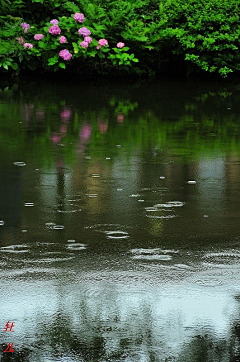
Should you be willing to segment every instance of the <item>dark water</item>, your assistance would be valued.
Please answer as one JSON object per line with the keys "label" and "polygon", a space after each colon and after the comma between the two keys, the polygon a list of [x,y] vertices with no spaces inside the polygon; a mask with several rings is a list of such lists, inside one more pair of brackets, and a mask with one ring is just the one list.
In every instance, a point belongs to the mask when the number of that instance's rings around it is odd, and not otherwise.
{"label": "dark water", "polygon": [[[209,84],[198,82],[162,82],[150,84],[84,83],[80,80],[75,83],[60,84],[33,82],[11,87],[2,84],[0,96],[0,332],[0,361],[151,362],[173,361],[240,362],[240,246],[240,87],[235,85]],[[11,342],[15,352],[4,353]],[[8,321],[15,325],[4,330]]]}

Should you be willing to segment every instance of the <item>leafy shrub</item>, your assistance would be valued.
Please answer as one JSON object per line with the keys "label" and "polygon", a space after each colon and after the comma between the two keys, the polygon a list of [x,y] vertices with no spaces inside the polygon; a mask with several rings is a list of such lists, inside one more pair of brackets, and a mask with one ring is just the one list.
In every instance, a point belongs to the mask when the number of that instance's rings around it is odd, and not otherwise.
{"label": "leafy shrub", "polygon": [[187,2],[183,0],[174,0],[173,2],[167,1],[161,6],[162,17],[166,22],[166,27],[162,28],[159,35],[162,37],[162,41],[168,40],[171,44],[173,53],[184,56],[186,61],[191,62],[193,66],[188,70],[195,70],[200,69],[209,72],[218,72],[222,77],[226,77],[230,73],[240,69],[239,40],[240,31],[239,12],[239,0],[188,0]]}
{"label": "leafy shrub", "polygon": [[[229,73],[240,71],[239,39],[240,29],[238,0],[172,0],[76,0],[72,1],[66,0],[14,0],[0,0],[1,7],[0,26],[0,64],[7,70],[13,63],[15,68],[21,63],[21,68],[27,67],[33,69],[40,67],[47,70],[58,70],[69,64],[77,72],[96,72],[105,73],[123,71],[131,73],[154,75],[173,65],[174,69],[178,69],[178,65],[186,66],[188,73],[200,71],[212,73],[216,72],[222,77],[227,77]],[[73,13],[83,13],[85,17],[84,26],[91,30],[93,40],[86,49],[80,45],[80,37],[77,32],[79,25],[73,18]],[[54,18],[59,20],[62,35],[66,36],[67,44],[59,44],[59,37],[48,34],[49,21]],[[23,39],[28,43],[33,44],[33,48],[25,48],[17,43],[16,38],[22,35],[20,25],[24,21],[30,23],[31,27]],[[66,48],[72,55],[71,62],[63,61],[58,53]],[[109,45],[96,49],[100,38],[107,39]],[[44,39],[39,41],[33,40],[34,34],[44,34]],[[128,46],[121,48],[115,47],[118,42],[123,42]]]}

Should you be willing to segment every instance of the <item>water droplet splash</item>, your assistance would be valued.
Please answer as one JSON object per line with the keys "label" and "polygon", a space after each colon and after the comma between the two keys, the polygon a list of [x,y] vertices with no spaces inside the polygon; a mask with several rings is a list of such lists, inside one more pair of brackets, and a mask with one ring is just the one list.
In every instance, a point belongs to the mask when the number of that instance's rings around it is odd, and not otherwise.
{"label": "water droplet splash", "polygon": [[33,207],[34,205],[34,203],[25,203],[24,206],[27,207]]}
{"label": "water droplet splash", "polygon": [[21,167],[26,166],[26,163],[24,162],[19,161],[17,162],[12,163],[16,166],[20,166]]}

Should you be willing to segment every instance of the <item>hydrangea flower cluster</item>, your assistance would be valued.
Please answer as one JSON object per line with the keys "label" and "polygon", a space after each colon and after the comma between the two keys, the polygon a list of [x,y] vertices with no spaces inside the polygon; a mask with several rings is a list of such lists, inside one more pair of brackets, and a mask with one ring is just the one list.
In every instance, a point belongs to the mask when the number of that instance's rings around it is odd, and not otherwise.
{"label": "hydrangea flower cluster", "polygon": [[59,39],[59,42],[62,44],[66,43],[67,40],[65,36],[61,36]]}
{"label": "hydrangea flower cluster", "polygon": [[126,44],[122,42],[118,42],[117,45],[118,48],[123,48],[125,45]]}
{"label": "hydrangea flower cluster", "polygon": [[86,36],[85,38],[84,36],[84,41],[90,43],[92,42],[92,38],[88,36]]}
{"label": "hydrangea flower cluster", "polygon": [[[79,45],[83,48],[88,48],[90,43],[92,43],[93,40],[91,36],[91,31],[86,27],[82,27],[78,29],[78,34],[84,38]],[[52,19],[49,26],[48,31],[51,35],[60,35],[62,31],[58,25],[60,21],[57,19]],[[59,51],[59,55],[63,60],[67,61],[71,60],[73,55],[67,49],[63,49]],[[25,42],[24,37],[20,37],[15,39],[26,48],[30,49],[33,48],[33,44]],[[75,13],[73,16],[74,20],[80,23],[83,23],[85,18],[83,13]],[[99,39],[97,49],[101,49],[101,47],[108,46],[108,40],[104,39]],[[25,22],[20,25],[26,34],[31,26]],[[44,39],[44,34],[40,33],[34,35],[34,40],[38,41]],[[67,38],[63,35],[58,38],[59,44],[64,44],[67,42]],[[117,48],[121,49],[125,47],[125,43],[121,42],[116,43]],[[76,49],[74,44],[74,52],[78,54],[78,49]],[[51,63],[52,59],[49,59],[50,62],[49,65],[55,64],[57,63]],[[56,42],[54,43],[57,48]]]}
{"label": "hydrangea flower cluster", "polygon": [[29,28],[30,30],[30,25],[27,23],[25,22],[21,24],[21,26],[24,30],[24,33],[27,33],[28,31]]}
{"label": "hydrangea flower cluster", "polygon": [[59,35],[61,33],[61,29],[57,26],[59,25],[55,25],[51,26],[48,30],[50,34],[55,35]]}
{"label": "hydrangea flower cluster", "polygon": [[83,23],[84,21],[84,14],[80,13],[75,13],[74,16],[74,20],[78,21],[79,23]]}
{"label": "hydrangea flower cluster", "polygon": [[67,61],[71,59],[72,58],[72,54],[66,49],[64,49],[59,52],[59,56],[65,60],[67,60]]}
{"label": "hydrangea flower cluster", "polygon": [[34,37],[35,40],[42,40],[44,37],[44,35],[42,34],[35,34]]}
{"label": "hydrangea flower cluster", "polygon": [[91,35],[91,31],[85,27],[83,27],[78,30],[78,34],[83,36],[86,37],[90,35]]}
{"label": "hydrangea flower cluster", "polygon": [[30,43],[24,43],[24,48],[33,48],[33,45]]}
{"label": "hydrangea flower cluster", "polygon": [[84,48],[88,48],[89,44],[88,42],[84,41],[83,40],[80,44],[80,46]]}
{"label": "hydrangea flower cluster", "polygon": [[105,39],[100,39],[98,42],[98,46],[95,48],[99,49],[103,46],[104,46],[108,45],[108,41]]}
{"label": "hydrangea flower cluster", "polygon": [[58,25],[59,21],[56,19],[52,19],[50,22],[50,24],[57,25]]}

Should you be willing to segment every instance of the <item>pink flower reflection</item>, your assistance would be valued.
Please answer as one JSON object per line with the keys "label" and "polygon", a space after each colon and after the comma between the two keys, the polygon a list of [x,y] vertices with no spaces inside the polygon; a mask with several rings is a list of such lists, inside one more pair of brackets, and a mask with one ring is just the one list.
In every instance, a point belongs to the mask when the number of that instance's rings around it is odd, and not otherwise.
{"label": "pink flower reflection", "polygon": [[68,122],[71,116],[72,112],[70,108],[66,107],[61,113],[60,115],[62,123],[63,122]]}
{"label": "pink flower reflection", "polygon": [[92,129],[91,125],[86,123],[87,124],[84,124],[80,132],[80,138],[82,141],[86,141],[90,138],[92,130]]}
{"label": "pink flower reflection", "polygon": [[117,119],[118,123],[123,123],[124,121],[124,115],[120,113],[117,115]]}
{"label": "pink flower reflection", "polygon": [[57,144],[61,141],[62,137],[62,135],[61,135],[57,132],[53,132],[51,135],[51,139],[52,143],[56,145]]}
{"label": "pink flower reflection", "polygon": [[63,124],[62,124],[60,128],[60,132],[64,134],[68,133],[67,132],[67,125]]}
{"label": "pink flower reflection", "polygon": [[100,133],[105,134],[107,132],[108,128],[108,124],[104,121],[101,121],[101,119],[98,123],[98,125]]}
{"label": "pink flower reflection", "polygon": [[42,122],[44,119],[45,114],[44,110],[38,109],[37,109],[35,113],[36,117],[36,119],[38,122]]}
{"label": "pink flower reflection", "polygon": [[84,123],[80,131],[79,136],[79,143],[77,145],[77,152],[80,153],[84,153],[85,149],[85,144],[89,139],[91,135],[92,129],[91,125],[87,123]]}

